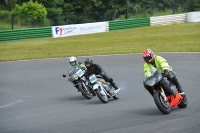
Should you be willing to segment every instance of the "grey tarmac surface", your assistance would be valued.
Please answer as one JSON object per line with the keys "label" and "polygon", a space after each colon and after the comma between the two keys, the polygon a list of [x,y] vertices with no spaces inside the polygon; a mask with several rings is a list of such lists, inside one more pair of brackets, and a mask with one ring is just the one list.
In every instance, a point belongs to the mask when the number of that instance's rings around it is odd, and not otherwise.
{"label": "grey tarmac surface", "polygon": [[[67,72],[69,65],[68,58],[44,60],[23,61],[11,62],[4,62],[0,63],[0,133],[101,133],[185,133],[200,133],[200,53],[161,53],[160,55],[166,58],[177,74],[177,76],[187,95],[189,103],[187,108],[183,109],[179,109],[178,107],[173,108],[169,115],[163,115],[157,108],[151,96],[144,88],[142,83],[143,77],[143,64],[144,62],[140,54],[117,55],[105,56],[96,56],[92,57],[93,60],[103,66],[106,71],[114,80],[121,89],[120,93],[120,98],[117,100],[110,99],[109,103],[104,104],[96,97],[94,97],[90,100],[86,100],[67,80],[62,77],[62,74]],[[87,58],[85,57],[78,57],[78,60],[83,61]]]}

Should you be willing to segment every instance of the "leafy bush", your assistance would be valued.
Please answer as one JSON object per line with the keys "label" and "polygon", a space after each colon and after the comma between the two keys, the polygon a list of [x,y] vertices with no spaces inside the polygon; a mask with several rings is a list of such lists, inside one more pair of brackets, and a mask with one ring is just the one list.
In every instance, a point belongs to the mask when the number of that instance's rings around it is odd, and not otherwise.
{"label": "leafy bush", "polygon": [[5,10],[0,10],[0,20],[6,22],[10,22],[11,18],[11,13],[9,11]]}
{"label": "leafy bush", "polygon": [[45,22],[46,24],[46,20],[47,12],[45,7],[43,7],[45,6],[36,2],[38,1],[34,2],[31,0],[30,1],[26,3],[24,2],[21,6],[17,4],[16,5],[14,9],[13,8],[13,13],[19,17],[18,20],[22,20],[19,22],[23,25],[30,25],[34,27],[40,25],[40,26],[44,26]]}
{"label": "leafy bush", "polygon": [[12,24],[11,26],[12,14],[7,10],[0,10],[0,30],[12,29],[11,28]]}
{"label": "leafy bush", "polygon": [[196,11],[200,11],[200,0],[194,0],[193,3],[193,9],[191,10]]}

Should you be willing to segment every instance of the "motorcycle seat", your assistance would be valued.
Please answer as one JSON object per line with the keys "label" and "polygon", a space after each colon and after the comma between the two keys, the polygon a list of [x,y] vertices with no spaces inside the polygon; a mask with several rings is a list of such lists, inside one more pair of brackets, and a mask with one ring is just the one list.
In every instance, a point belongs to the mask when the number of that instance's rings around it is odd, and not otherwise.
{"label": "motorcycle seat", "polygon": [[100,78],[97,78],[98,80],[104,84],[108,84],[107,83],[104,79]]}

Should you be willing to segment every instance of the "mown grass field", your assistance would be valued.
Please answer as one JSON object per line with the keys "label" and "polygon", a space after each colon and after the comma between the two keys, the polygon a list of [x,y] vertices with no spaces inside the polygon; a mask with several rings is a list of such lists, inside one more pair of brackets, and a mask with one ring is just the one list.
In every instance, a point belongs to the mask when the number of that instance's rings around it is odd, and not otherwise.
{"label": "mown grass field", "polygon": [[103,33],[75,36],[59,38],[44,38],[40,39],[26,40],[7,42],[0,42],[0,61],[6,61],[21,60],[34,59],[51,58],[66,57],[74,55],[75,56],[92,55],[115,54],[137,53],[141,53],[144,49],[149,48],[156,52],[200,52],[200,23],[186,23],[182,24],[178,24],[162,26],[155,26],[145,27],[123,30],[114,31]]}

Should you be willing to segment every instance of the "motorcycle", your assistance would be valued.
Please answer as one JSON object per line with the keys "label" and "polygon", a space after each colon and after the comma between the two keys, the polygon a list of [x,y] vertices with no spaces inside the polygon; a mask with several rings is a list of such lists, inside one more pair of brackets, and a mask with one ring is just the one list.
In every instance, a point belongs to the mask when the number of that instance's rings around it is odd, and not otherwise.
{"label": "motorcycle", "polygon": [[81,92],[84,97],[88,99],[90,99],[93,97],[91,96],[96,96],[96,95],[91,86],[90,85],[89,81],[85,78],[83,70],[78,68],[77,66],[75,66],[71,67],[68,71],[69,76],[70,76],[68,80],[69,81],[73,83],[75,85],[73,86],[78,86],[78,88]]}
{"label": "motorcycle", "polygon": [[[143,81],[144,85],[148,86],[148,87],[152,88],[153,91],[152,94],[153,97],[156,105],[160,111],[164,114],[168,114],[171,112],[171,108],[177,106],[180,108],[184,108],[187,106],[188,102],[186,95],[183,96],[179,94],[176,87],[173,83],[172,81],[168,81],[166,77],[162,76],[161,71],[157,69],[156,69],[152,75],[143,79],[145,80]],[[163,85],[160,85],[164,83],[164,88]]]}
{"label": "motorcycle", "polygon": [[112,87],[110,83],[105,81],[102,76],[93,74],[89,76],[89,78],[90,82],[93,87],[93,89],[96,93],[99,99],[104,103],[108,103],[108,99],[111,97],[115,98],[113,99],[117,99],[119,98],[119,94],[118,93],[120,89],[115,93],[113,92],[114,90],[114,88]]}

